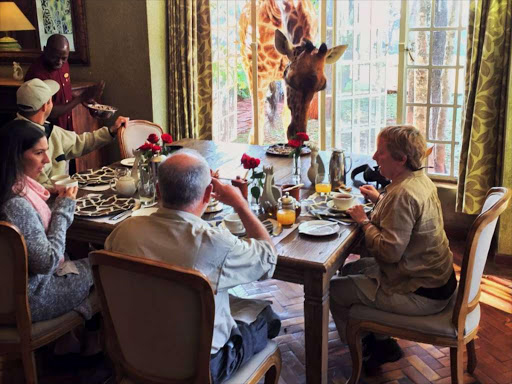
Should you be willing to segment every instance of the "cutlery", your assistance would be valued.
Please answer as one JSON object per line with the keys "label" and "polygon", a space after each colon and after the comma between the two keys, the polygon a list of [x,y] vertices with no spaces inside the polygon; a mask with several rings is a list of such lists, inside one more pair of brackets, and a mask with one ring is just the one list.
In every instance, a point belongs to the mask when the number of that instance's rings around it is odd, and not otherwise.
{"label": "cutlery", "polygon": [[282,190],[282,192],[288,192],[292,190],[298,188],[300,188],[305,185],[303,184],[299,184],[292,186]]}
{"label": "cutlery", "polygon": [[118,221],[126,217],[127,216],[131,215],[132,211],[128,210],[129,211],[124,211],[118,214],[113,216],[110,220],[113,221]]}
{"label": "cutlery", "polygon": [[[328,223],[319,225],[314,225],[309,229],[311,230],[315,230],[326,227],[331,226],[337,225],[340,223],[336,222],[330,222],[332,223]],[[330,221],[329,219],[328,221]]]}

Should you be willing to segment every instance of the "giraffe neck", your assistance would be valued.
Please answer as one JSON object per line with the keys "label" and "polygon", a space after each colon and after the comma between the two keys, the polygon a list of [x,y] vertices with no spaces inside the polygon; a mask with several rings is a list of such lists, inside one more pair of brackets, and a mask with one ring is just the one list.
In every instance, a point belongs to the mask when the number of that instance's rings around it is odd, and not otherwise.
{"label": "giraffe neck", "polygon": [[291,122],[288,127],[287,134],[288,140],[295,136],[297,132],[306,132],[308,112],[314,93],[315,92],[308,92],[306,93],[299,91],[293,89],[287,85],[286,89],[287,91],[287,103],[291,113]]}

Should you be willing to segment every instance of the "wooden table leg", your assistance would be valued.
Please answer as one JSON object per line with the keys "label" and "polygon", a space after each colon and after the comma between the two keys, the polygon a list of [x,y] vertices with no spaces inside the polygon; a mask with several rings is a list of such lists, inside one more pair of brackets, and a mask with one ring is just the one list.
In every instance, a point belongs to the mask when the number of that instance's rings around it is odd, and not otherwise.
{"label": "wooden table leg", "polygon": [[308,384],[317,383],[327,384],[328,354],[328,333],[329,311],[329,285],[326,281],[326,275],[318,272],[306,273],[304,284],[305,298],[304,307],[305,329],[306,376],[306,381]]}

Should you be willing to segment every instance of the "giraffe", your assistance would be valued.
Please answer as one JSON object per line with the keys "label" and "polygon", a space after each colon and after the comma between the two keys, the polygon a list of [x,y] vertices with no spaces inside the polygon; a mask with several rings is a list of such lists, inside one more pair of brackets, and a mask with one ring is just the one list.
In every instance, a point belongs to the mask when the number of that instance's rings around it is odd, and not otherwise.
{"label": "giraffe", "polygon": [[306,132],[307,124],[307,114],[312,99],[315,93],[326,88],[326,78],[324,72],[325,64],[331,64],[337,61],[345,51],[348,46],[344,45],[337,46],[330,49],[323,42],[318,50],[309,40],[303,39],[300,45],[292,45],[285,35],[280,30],[276,30],[275,35],[275,44],[277,51],[288,58],[289,62],[284,72],[284,79],[286,84],[287,102],[292,114],[292,119],[287,131],[287,135],[288,139],[293,138],[297,132]]}
{"label": "giraffe", "polygon": [[[276,81],[280,81],[283,77],[284,70],[288,62],[288,58],[279,54],[275,47],[275,30],[284,28],[285,32],[294,44],[298,44],[303,38],[314,40],[318,26],[314,8],[310,0],[283,0],[279,2],[275,0],[257,0],[256,8],[257,44],[258,69],[257,74],[257,95],[253,95],[253,103],[257,103],[259,114],[258,122],[259,134],[257,142],[262,143],[263,139],[265,97],[269,86]],[[253,93],[252,54],[251,42],[251,2],[247,1],[238,22],[241,54],[243,66],[248,77],[250,92]],[[254,128],[252,128],[249,138],[249,143],[255,143]]]}

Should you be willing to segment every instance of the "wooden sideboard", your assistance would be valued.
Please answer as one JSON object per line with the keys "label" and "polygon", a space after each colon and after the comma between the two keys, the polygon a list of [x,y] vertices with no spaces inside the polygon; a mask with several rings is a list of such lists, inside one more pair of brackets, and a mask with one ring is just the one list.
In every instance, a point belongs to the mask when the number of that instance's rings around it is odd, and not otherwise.
{"label": "wooden sideboard", "polygon": [[[15,118],[17,110],[16,99],[16,91],[23,82],[9,78],[0,78],[0,127]],[[77,134],[93,131],[101,127],[98,120],[92,117],[89,113],[88,109],[80,104],[73,109],[73,117],[74,127]],[[104,149],[100,149],[89,154],[76,159],[77,172],[91,168],[98,168],[105,164],[108,159]],[[79,94],[86,88],[96,84],[92,82],[74,82],[72,85],[73,94]]]}

